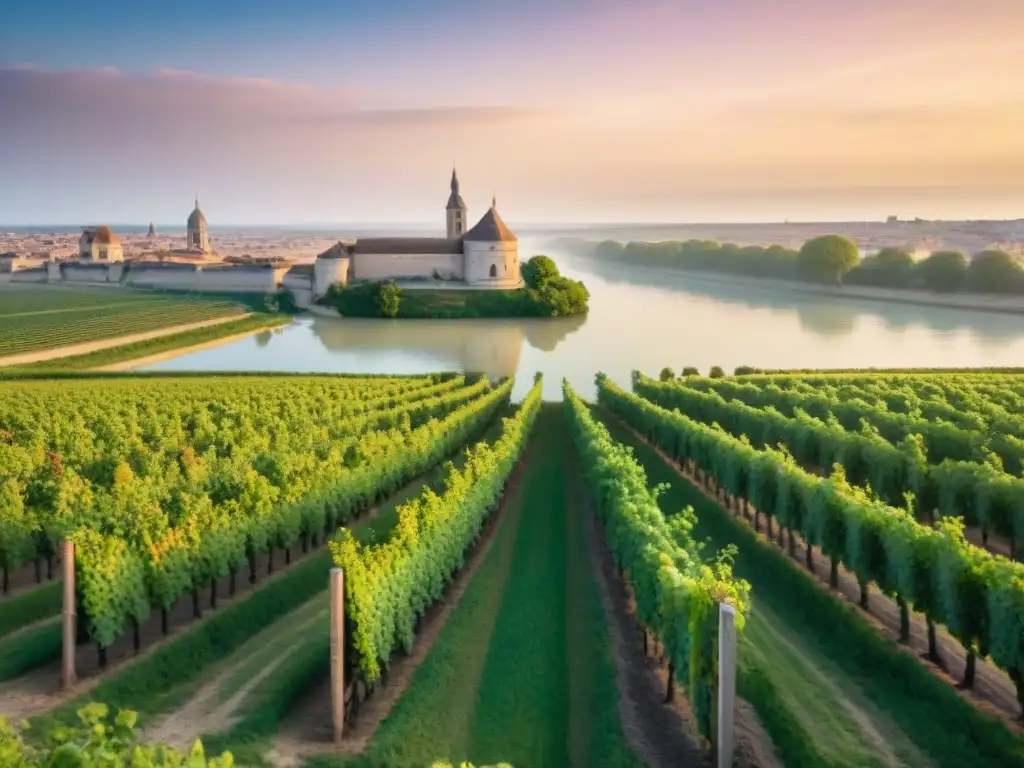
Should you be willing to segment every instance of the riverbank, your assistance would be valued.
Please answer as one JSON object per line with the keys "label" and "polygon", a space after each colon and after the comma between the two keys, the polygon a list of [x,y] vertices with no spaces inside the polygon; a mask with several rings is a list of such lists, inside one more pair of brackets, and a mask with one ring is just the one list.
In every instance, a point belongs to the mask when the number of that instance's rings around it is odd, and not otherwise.
{"label": "riverbank", "polygon": [[[100,342],[90,345],[74,345],[75,347],[101,345],[97,349],[81,354],[59,354],[74,348],[68,347],[47,350],[49,357],[37,363],[27,363],[5,369],[14,372],[33,370],[58,372],[91,370],[101,372],[129,370],[144,365],[227,343],[261,331],[279,327],[292,321],[292,316],[250,313],[244,315],[221,319],[216,322],[206,321],[185,326],[178,326],[177,331],[149,338],[135,338],[151,334],[139,334],[110,340],[121,344],[110,345]],[[125,339],[137,339],[126,343]]]}
{"label": "riverbank", "polygon": [[227,334],[210,340],[140,357],[134,357],[118,362],[89,369],[96,372],[114,372],[132,370],[144,366],[175,358],[182,355],[219,347],[263,331],[278,328],[288,324],[292,321],[292,317],[279,317],[272,321],[268,319],[265,324],[259,324],[247,329]]}
{"label": "riverbank", "polygon": [[[898,304],[993,312],[1008,314],[1024,314],[1024,296],[968,293],[936,293],[913,289],[896,289],[859,285],[830,286],[795,280],[752,276],[704,270],[686,269],[652,265],[642,265],[644,269],[654,272],[662,271],[724,285],[741,286],[793,293]],[[624,261],[612,261],[595,259],[596,263],[626,265]]]}
{"label": "riverbank", "polygon": [[238,320],[240,316],[233,315],[162,328],[156,330],[99,340],[45,349],[0,357],[0,367],[24,366],[72,356],[81,356],[95,352],[205,328]]}

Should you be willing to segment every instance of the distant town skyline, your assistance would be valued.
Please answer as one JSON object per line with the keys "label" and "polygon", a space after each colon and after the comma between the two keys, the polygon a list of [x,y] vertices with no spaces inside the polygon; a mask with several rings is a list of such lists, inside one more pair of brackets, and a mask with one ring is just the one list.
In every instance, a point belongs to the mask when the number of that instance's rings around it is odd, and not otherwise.
{"label": "distant town skyline", "polygon": [[197,190],[211,226],[436,223],[444,205],[452,162],[457,164],[470,216],[483,214],[495,192],[506,220],[534,223],[813,221],[900,218],[963,219],[1024,217],[1024,8],[1018,0],[863,2],[662,0],[488,3],[392,1],[355,5],[297,0],[286,5],[178,0],[153,6],[98,0],[14,5],[0,27],[0,225],[184,222]]}

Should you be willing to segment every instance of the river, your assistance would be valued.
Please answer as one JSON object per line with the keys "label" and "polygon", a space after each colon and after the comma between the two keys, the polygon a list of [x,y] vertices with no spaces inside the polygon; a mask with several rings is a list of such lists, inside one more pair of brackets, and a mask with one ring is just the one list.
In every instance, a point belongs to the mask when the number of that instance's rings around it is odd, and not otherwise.
{"label": "river", "polygon": [[[593,394],[593,375],[600,370],[625,385],[635,367],[653,376],[667,365],[677,372],[687,364],[705,372],[715,364],[730,372],[739,365],[779,368],[1024,366],[1024,319],[1014,315],[818,296],[658,269],[603,264],[552,252],[564,274],[584,281],[591,294],[590,313],[584,318],[500,320],[372,320],[302,317],[283,328],[145,366],[142,370],[373,372],[403,374],[447,370],[477,371],[493,375],[517,375],[516,398],[528,390],[535,371],[545,374],[545,398],[558,399],[563,377],[587,397]],[[520,250],[525,254],[537,251],[525,240]]]}

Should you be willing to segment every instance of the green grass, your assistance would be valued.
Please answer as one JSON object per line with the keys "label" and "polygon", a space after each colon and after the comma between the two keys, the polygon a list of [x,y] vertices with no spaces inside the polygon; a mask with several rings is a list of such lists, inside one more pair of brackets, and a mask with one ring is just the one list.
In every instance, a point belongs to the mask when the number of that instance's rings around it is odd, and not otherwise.
{"label": "green grass", "polygon": [[569,462],[570,450],[559,405],[545,406],[538,419],[529,464],[506,509],[490,550],[406,691],[361,757],[346,759],[322,756],[312,762],[317,765],[391,766],[424,766],[439,758],[488,764],[503,760],[518,766],[634,766],[639,764],[625,744],[618,712],[618,697],[609,634],[586,550],[580,496]]}
{"label": "green grass", "polygon": [[62,645],[62,631],[59,617],[55,617],[51,620],[30,626],[0,639],[0,681],[11,680],[51,660],[59,657]]}
{"label": "green grass", "polygon": [[288,316],[264,314],[253,314],[248,316],[215,325],[110,348],[86,354],[60,358],[36,364],[15,367],[10,370],[25,371],[82,371],[193,346],[240,334],[269,329],[289,323],[292,319]]}
{"label": "green grass", "polygon": [[114,288],[86,288],[55,286],[0,286],[0,356],[45,350],[68,345],[102,340],[240,313],[245,309],[239,302],[217,298],[194,296],[179,296]]}
{"label": "green grass", "polygon": [[[696,537],[709,540],[714,550],[731,543],[739,546],[735,572],[753,584],[754,607],[744,643],[739,684],[741,693],[747,690],[786,765],[863,765],[860,748],[852,752],[848,726],[835,712],[839,699],[828,700],[828,687],[818,684],[808,688],[799,655],[814,661],[814,668],[824,671],[846,700],[861,704],[884,737],[904,736],[903,746],[893,743],[898,754],[912,744],[938,768],[973,766],[1019,768],[1024,762],[1024,740],[995,718],[983,714],[888,637],[881,634],[853,607],[838,599],[775,547],[758,540],[752,531],[679,477],[654,451],[598,410],[615,439],[633,447],[651,482],[669,484],[659,501],[667,515],[692,504],[698,518]],[[820,756],[833,755],[829,762],[815,762],[804,741],[809,734]],[[780,627],[800,648],[795,652],[780,647]],[[752,665],[758,669],[753,678],[745,679],[743,673]]]}
{"label": "green grass", "polygon": [[31,623],[55,616],[60,612],[62,604],[62,581],[54,580],[12,596],[0,598],[0,639]]}

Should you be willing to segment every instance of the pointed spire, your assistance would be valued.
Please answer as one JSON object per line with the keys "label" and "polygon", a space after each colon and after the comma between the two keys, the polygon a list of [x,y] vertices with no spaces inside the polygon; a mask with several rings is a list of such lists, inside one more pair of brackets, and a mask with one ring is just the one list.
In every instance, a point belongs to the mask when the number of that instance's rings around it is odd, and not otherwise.
{"label": "pointed spire", "polygon": [[496,209],[496,193],[492,193],[492,209]]}
{"label": "pointed spire", "polygon": [[459,194],[459,182],[456,169],[453,162],[453,168],[450,186],[451,190],[453,194]]}
{"label": "pointed spire", "polygon": [[197,209],[199,208],[198,193],[199,192],[196,192],[195,197],[195,208]]}

